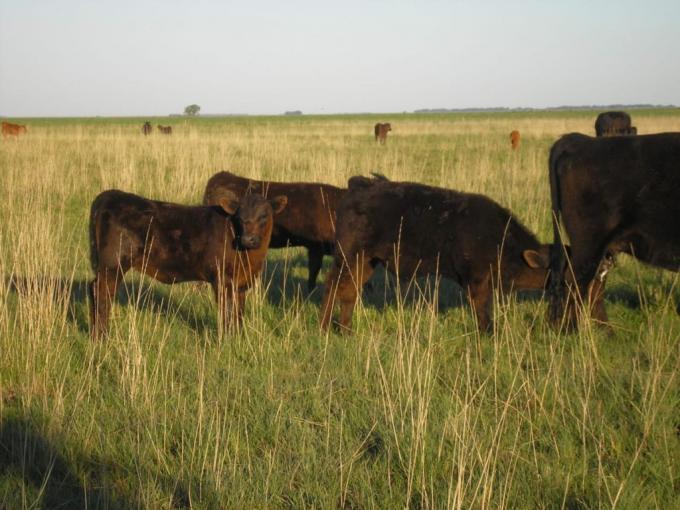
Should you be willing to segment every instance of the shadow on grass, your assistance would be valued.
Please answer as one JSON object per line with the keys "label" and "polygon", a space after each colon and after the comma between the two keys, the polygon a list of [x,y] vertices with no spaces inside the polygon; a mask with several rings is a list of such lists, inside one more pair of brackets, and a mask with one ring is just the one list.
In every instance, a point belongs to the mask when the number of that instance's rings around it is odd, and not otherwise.
{"label": "shadow on grass", "polygon": [[[5,485],[11,479],[21,479],[25,488],[6,487],[0,507],[9,508],[21,507],[29,502],[23,500],[26,491],[41,501],[37,508],[129,508],[134,507],[118,495],[112,494],[99,480],[101,474],[110,467],[92,458],[79,458],[69,462],[47,438],[43,436],[31,422],[24,419],[10,418],[0,422],[0,478]],[[92,478],[86,485],[76,473],[72,464],[76,464],[80,471],[86,470]]]}
{"label": "shadow on grass", "polygon": [[[119,285],[114,306],[137,306],[141,309],[163,314],[170,317],[176,318],[198,333],[216,328],[216,317],[207,317],[203,311],[180,302],[170,294],[170,286],[167,286],[167,291],[151,284],[133,273],[138,277],[132,276]],[[76,326],[78,330],[84,333],[89,333],[89,286],[90,280],[45,277],[33,278],[14,276],[5,280],[11,291],[17,294],[26,294],[32,292],[49,292],[56,300],[67,299],[67,320]]]}
{"label": "shadow on grass", "polygon": [[[135,471],[140,463],[134,462],[136,469],[77,452],[69,457],[63,454],[58,445],[51,441],[28,418],[6,418],[0,422],[0,502],[0,508],[21,508],[30,504],[34,508],[66,508],[70,509],[107,508],[125,509],[142,507],[142,501],[133,484],[127,478],[140,476],[140,472]],[[197,502],[197,498],[212,507],[218,507],[218,494],[207,484],[194,477],[178,474],[178,478],[143,468],[144,477],[155,481],[164,493],[172,494],[170,508],[181,509],[190,508]]]}

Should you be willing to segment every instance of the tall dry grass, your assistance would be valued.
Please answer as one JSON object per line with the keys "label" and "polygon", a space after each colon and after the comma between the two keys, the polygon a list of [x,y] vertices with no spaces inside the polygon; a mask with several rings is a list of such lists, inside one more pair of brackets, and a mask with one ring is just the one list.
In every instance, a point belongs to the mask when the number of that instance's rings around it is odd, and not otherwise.
{"label": "tall dry grass", "polygon": [[[487,194],[512,210],[546,242],[550,237],[546,158],[551,143],[563,132],[592,132],[593,113],[509,115],[384,116],[395,127],[384,148],[372,142],[373,117],[254,118],[177,120],[172,137],[140,135],[141,121],[123,119],[30,121],[28,136],[0,144],[0,507],[288,508],[672,508],[680,505],[680,391],[675,276],[622,259],[612,276],[607,301],[615,332],[612,337],[586,323],[580,333],[567,336],[546,327],[544,302],[536,294],[496,298],[494,334],[480,337],[464,299],[450,282],[418,281],[408,287],[381,272],[357,309],[353,336],[321,335],[318,330],[319,291],[305,295],[306,259],[302,250],[271,251],[266,272],[249,295],[242,333],[219,337],[211,291],[198,285],[162,286],[131,272],[113,310],[110,339],[94,344],[88,337],[86,283],[92,276],[88,260],[87,227],[89,203],[103,189],[116,188],[179,203],[199,203],[207,178],[222,168],[256,178],[344,183],[349,176],[377,170],[396,180],[410,180]],[[671,111],[633,114],[640,133],[679,129],[680,115]],[[508,135],[513,128],[523,133],[520,151],[510,152]]]}

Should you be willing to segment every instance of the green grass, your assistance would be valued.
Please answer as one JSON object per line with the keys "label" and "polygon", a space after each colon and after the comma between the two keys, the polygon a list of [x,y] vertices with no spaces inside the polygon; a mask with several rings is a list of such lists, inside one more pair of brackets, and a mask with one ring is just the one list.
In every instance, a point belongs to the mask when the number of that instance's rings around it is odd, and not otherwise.
{"label": "green grass", "polygon": [[[151,120],[174,126],[173,136],[141,136],[142,119],[26,119],[28,135],[0,145],[0,508],[442,508],[680,508],[680,363],[677,276],[621,257],[609,280],[606,301],[614,331],[611,336],[587,322],[577,335],[552,331],[545,322],[546,304],[538,294],[521,294],[496,304],[494,334],[478,335],[470,308],[452,283],[445,281],[433,293],[432,282],[421,281],[406,296],[402,285],[379,270],[355,313],[353,336],[319,333],[318,308],[323,281],[312,296],[305,295],[306,257],[302,250],[272,250],[261,283],[249,293],[243,333],[219,339],[212,293],[205,285],[163,286],[131,272],[113,310],[110,339],[96,344],[88,338],[86,284],[92,277],[88,256],[87,225],[91,200],[102,190],[114,187],[162,200],[196,204],[210,175],[222,168],[258,178],[321,181],[343,185],[349,176],[379,170],[390,177],[485,193],[509,208],[545,242],[551,235],[546,161],[549,147],[560,134],[572,131],[592,132],[595,113],[577,112],[546,113],[199,118]],[[632,112],[640,133],[680,130],[678,110]],[[371,128],[376,121],[391,121],[394,129],[384,147],[374,144]],[[518,153],[509,151],[509,131],[518,128],[523,140]]]}

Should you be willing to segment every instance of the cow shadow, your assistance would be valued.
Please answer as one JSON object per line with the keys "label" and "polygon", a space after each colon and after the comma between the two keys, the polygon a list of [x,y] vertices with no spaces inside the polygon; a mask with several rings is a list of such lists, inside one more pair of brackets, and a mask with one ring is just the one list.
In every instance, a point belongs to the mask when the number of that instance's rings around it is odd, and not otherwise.
{"label": "cow shadow", "polygon": [[456,309],[467,305],[467,296],[464,289],[448,278],[437,278],[433,276],[421,277],[413,279],[398,278],[382,266],[378,266],[371,278],[364,287],[362,295],[363,306],[369,306],[380,311],[393,306],[400,301],[407,306],[413,306],[424,300],[429,303],[436,303],[438,313],[443,313],[451,309]]}
{"label": "cow shadow", "polygon": [[[40,499],[39,508],[130,508],[134,506],[119,495],[114,494],[103,484],[98,482],[101,473],[113,468],[100,460],[81,456],[72,461],[67,460],[53,443],[42,434],[32,422],[24,418],[4,418],[0,424],[0,475],[4,480],[21,479]],[[18,490],[13,493],[7,491],[0,502],[1,508],[11,508],[14,503],[21,507],[24,490]],[[73,464],[78,465],[80,471],[86,470],[94,479],[85,485],[73,468]],[[18,499],[8,505],[8,498],[14,497]]]}
{"label": "cow shadow", "polygon": [[[319,306],[323,295],[325,274],[323,270],[317,279],[315,288],[309,293],[307,280],[308,270],[308,260],[306,254],[302,253],[275,260],[268,260],[261,276],[262,282],[266,289],[266,301],[275,306],[282,306],[295,300],[306,301]],[[324,257],[324,269],[330,267],[330,257]],[[304,276],[297,276],[299,272]]]}
{"label": "cow shadow", "polygon": [[[115,483],[129,476],[130,470],[116,462],[79,452],[66,457],[56,443],[47,438],[32,421],[26,418],[6,417],[0,423],[0,479],[9,481],[11,487],[12,481],[21,480],[23,486],[12,492],[6,491],[0,498],[0,508],[18,508],[26,505],[26,492],[37,499],[37,508],[65,508],[72,509],[105,508],[121,509],[140,508],[143,503],[130,485]],[[172,494],[171,509],[191,509],[196,494],[211,507],[218,507],[218,493],[212,485],[191,475],[181,474],[175,478],[145,467],[143,474],[157,483],[165,493]],[[171,446],[167,454],[174,457],[176,453]]]}
{"label": "cow shadow", "polygon": [[56,302],[66,300],[66,319],[75,325],[81,331],[88,331],[88,321],[87,310],[83,311],[79,304],[87,303],[88,281],[79,279],[72,279],[61,277],[55,277],[42,275],[31,277],[13,275],[4,277],[6,287],[15,295],[48,294]]}
{"label": "cow shadow", "polygon": [[[206,315],[203,309],[186,305],[172,295],[171,286],[164,289],[138,277],[133,276],[124,280],[119,286],[114,306],[134,306],[144,310],[169,316],[177,319],[199,334],[216,328],[216,318]],[[66,319],[81,332],[89,334],[89,285],[91,280],[43,276],[32,278],[13,275],[5,278],[6,284],[13,293],[25,295],[32,292],[49,292],[55,300],[67,299],[66,308]],[[185,283],[184,285],[194,285],[198,289],[200,284]],[[212,300],[212,290],[210,296]]]}

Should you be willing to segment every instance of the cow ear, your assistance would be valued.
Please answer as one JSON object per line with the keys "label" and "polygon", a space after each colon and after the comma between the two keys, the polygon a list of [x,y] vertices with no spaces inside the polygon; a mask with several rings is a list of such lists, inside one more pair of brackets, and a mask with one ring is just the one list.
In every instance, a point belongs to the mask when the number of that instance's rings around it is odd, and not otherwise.
{"label": "cow ear", "polygon": [[530,268],[535,269],[547,269],[549,266],[549,257],[545,254],[538,251],[528,249],[523,251],[522,255],[525,262]]}
{"label": "cow ear", "polygon": [[283,195],[279,195],[270,200],[270,204],[272,208],[274,214],[280,213],[286,206],[288,201],[287,196]]}
{"label": "cow ear", "polygon": [[239,201],[237,196],[232,192],[228,190],[224,190],[219,198],[218,203],[222,209],[226,212],[231,215],[235,215],[237,210],[239,206]]}

